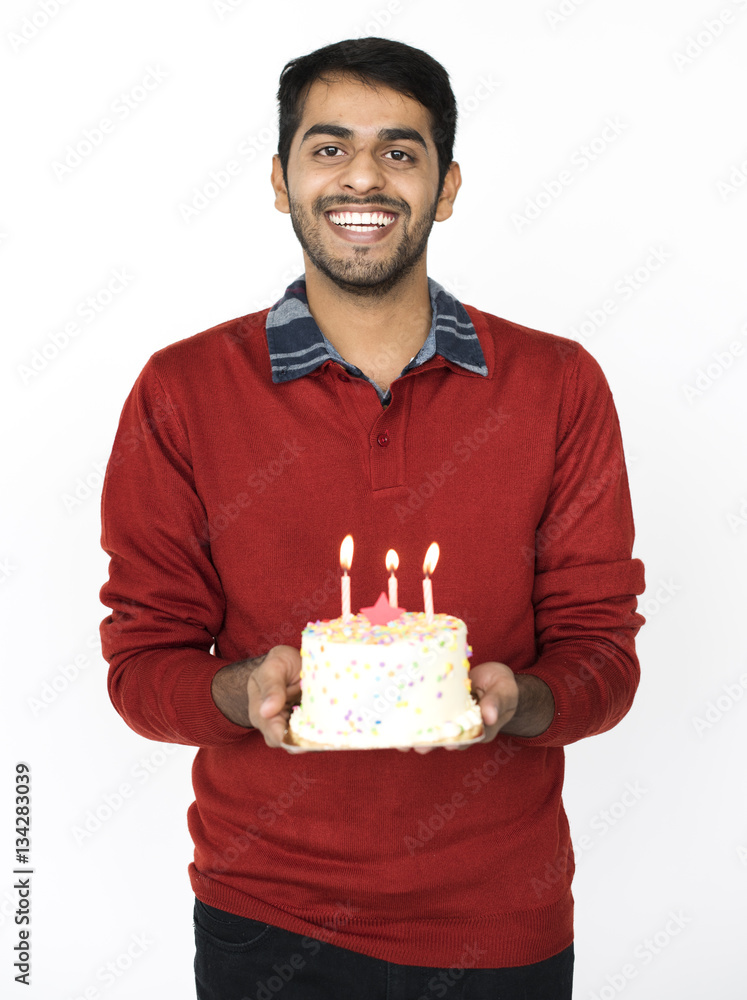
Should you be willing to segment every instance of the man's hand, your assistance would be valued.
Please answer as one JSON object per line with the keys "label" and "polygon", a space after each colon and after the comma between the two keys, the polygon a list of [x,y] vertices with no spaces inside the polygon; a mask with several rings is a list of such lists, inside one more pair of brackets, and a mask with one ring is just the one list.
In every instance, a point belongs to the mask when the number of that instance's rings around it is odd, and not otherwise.
{"label": "man's hand", "polygon": [[490,742],[514,717],[518,709],[520,693],[516,675],[506,664],[491,661],[477,665],[469,671],[473,695],[478,702],[481,711],[485,733],[482,742]]}
{"label": "man's hand", "polygon": [[283,741],[292,707],[300,702],[300,682],[301,660],[299,650],[291,646],[279,645],[272,648],[265,656],[228,665],[217,672],[212,682],[212,696],[216,705],[227,718],[239,725],[256,728],[261,733],[269,747],[283,747],[291,752],[305,752],[299,747],[286,747]]}
{"label": "man's hand", "polygon": [[[475,666],[469,671],[472,687],[472,692],[480,707],[485,731],[482,742],[492,742],[498,733],[528,737],[539,735],[547,729],[552,721],[555,709],[554,700],[549,686],[539,678],[530,674],[514,673],[506,664],[490,661]],[[420,747],[414,749],[419,753],[427,753],[436,748]],[[444,749],[461,750],[468,748],[444,744]]]}

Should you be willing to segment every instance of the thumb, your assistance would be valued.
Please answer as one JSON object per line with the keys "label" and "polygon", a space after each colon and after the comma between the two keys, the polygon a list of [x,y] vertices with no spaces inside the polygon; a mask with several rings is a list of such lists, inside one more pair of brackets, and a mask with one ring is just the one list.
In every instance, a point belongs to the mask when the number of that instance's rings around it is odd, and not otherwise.
{"label": "thumb", "polygon": [[486,726],[494,726],[498,720],[498,700],[494,693],[488,692],[483,688],[476,684],[472,689],[472,693],[476,698],[482,714],[482,720]]}
{"label": "thumb", "polygon": [[473,689],[473,693],[477,700],[481,711],[484,723],[489,726],[495,725],[498,719],[499,713],[498,699],[494,693],[487,692],[482,688],[477,686]]}
{"label": "thumb", "polygon": [[489,726],[495,725],[498,720],[499,712],[497,701],[489,696],[485,696],[480,702],[480,707],[483,717],[484,722]]}
{"label": "thumb", "polygon": [[290,688],[294,683],[300,670],[300,659],[299,652],[291,647],[274,647],[267,655],[265,660],[252,676],[257,688],[260,717],[268,719],[278,714],[285,706]]}
{"label": "thumb", "polygon": [[264,691],[260,686],[260,700],[259,713],[264,718],[270,718],[276,715],[284,707],[286,699],[285,686],[279,683],[271,683],[264,688]]}

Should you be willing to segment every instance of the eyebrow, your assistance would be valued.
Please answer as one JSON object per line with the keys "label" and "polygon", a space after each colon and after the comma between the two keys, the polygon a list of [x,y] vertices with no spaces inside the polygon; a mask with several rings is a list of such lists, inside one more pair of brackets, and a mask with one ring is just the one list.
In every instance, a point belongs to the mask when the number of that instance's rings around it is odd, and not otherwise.
{"label": "eyebrow", "polygon": [[[429,151],[425,140],[421,133],[411,127],[398,126],[391,128],[383,128],[378,131],[377,137],[380,142],[388,142],[406,140],[418,143],[429,156]],[[355,132],[350,128],[330,123],[318,123],[311,126],[304,134],[300,146],[308,139],[316,135],[330,136],[340,139],[350,140],[354,138]]]}

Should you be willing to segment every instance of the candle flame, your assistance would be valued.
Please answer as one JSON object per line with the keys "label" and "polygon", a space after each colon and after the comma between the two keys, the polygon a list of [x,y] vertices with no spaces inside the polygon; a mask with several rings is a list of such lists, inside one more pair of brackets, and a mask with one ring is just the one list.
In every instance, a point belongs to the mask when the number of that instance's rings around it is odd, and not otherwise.
{"label": "candle flame", "polygon": [[439,556],[440,551],[438,544],[434,542],[429,547],[426,554],[423,566],[423,571],[426,576],[430,576],[434,572]]}
{"label": "candle flame", "polygon": [[399,564],[399,560],[397,552],[391,548],[386,554],[385,561],[386,559],[386,569],[391,573],[398,569]]}
{"label": "candle flame", "polygon": [[340,550],[340,564],[342,569],[346,572],[350,570],[352,564],[354,545],[352,535],[347,535],[342,542]]}

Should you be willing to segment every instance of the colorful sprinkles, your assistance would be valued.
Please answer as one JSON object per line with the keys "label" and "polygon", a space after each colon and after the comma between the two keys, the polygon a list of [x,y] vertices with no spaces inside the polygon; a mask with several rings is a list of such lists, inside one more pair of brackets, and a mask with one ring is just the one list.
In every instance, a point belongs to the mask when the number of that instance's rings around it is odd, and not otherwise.
{"label": "colorful sprinkles", "polygon": [[[453,616],[441,614],[434,615],[433,622],[428,624],[424,613],[416,612],[405,612],[398,619],[387,625],[372,625],[364,615],[354,615],[345,623],[342,618],[308,624],[304,630],[305,635],[333,643],[358,643],[388,645],[394,642],[413,641],[426,644],[423,652],[428,653],[427,643],[439,641],[442,646],[448,641],[443,638],[443,630],[448,630],[453,634],[448,648],[456,648],[456,635],[465,623]],[[320,648],[323,653],[325,648],[323,644]]]}
{"label": "colorful sprinkles", "polygon": [[[313,681],[324,697],[315,700],[309,689],[291,715],[293,731],[312,740],[332,742],[335,735],[343,745],[354,747],[389,746],[395,732],[401,734],[401,712],[389,714],[394,708],[407,709],[432,725],[411,728],[410,742],[430,742],[456,735],[479,724],[480,712],[470,695],[471,686],[468,675],[463,677],[467,700],[458,721],[443,719],[444,712],[454,707],[454,695],[445,700],[442,688],[453,691],[451,684],[456,664],[460,665],[459,676],[468,673],[471,650],[465,643],[464,622],[453,616],[438,614],[429,623],[424,613],[406,612],[388,625],[372,624],[365,615],[354,615],[346,621],[339,619],[309,623],[303,631],[301,684],[302,690]],[[354,643],[367,647],[377,645],[382,649],[379,656],[367,649],[359,661],[348,657]],[[369,681],[356,688],[362,674]],[[394,644],[400,647],[384,653],[384,648]],[[436,709],[436,701],[444,698],[443,707]],[[346,693],[340,705],[341,685]],[[350,704],[351,695],[355,702],[355,713]]]}

